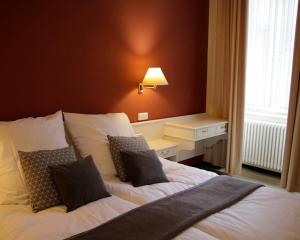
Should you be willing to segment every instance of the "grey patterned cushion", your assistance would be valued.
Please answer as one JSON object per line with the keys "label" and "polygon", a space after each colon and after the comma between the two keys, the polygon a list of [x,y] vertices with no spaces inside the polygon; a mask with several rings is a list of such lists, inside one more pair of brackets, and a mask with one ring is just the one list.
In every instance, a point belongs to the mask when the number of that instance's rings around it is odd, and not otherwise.
{"label": "grey patterned cushion", "polygon": [[47,208],[61,204],[60,198],[51,177],[50,172],[49,166],[70,163],[76,161],[76,157],[73,146],[61,149],[53,150],[46,150],[31,152],[23,152],[19,151],[20,160],[23,172],[25,178],[25,182],[29,193],[32,209],[35,213],[36,212],[43,210]]}
{"label": "grey patterned cushion", "polygon": [[125,182],[130,180],[127,175],[126,172],[121,156],[121,151],[145,151],[150,149],[146,141],[143,137],[133,137],[115,136],[111,136],[107,136],[109,143],[110,149],[112,157],[117,173],[118,176],[120,180]]}

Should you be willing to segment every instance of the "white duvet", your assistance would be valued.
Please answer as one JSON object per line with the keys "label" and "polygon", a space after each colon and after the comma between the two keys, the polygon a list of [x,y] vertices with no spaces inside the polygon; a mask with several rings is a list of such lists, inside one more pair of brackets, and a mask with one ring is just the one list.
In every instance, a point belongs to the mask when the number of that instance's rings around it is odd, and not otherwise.
{"label": "white duvet", "polygon": [[[117,178],[113,177],[105,179],[106,185],[108,189],[114,196],[96,201],[86,205],[70,213],[65,213],[65,207],[59,206],[42,211],[38,213],[32,213],[30,207],[25,205],[0,205],[0,239],[10,240],[15,239],[29,240],[40,239],[63,239],[79,233],[93,228],[107,221],[140,205],[188,188],[205,181],[217,175],[216,174],[170,162],[166,160],[161,159],[164,169],[170,182],[134,188],[129,184],[120,182]],[[300,196],[269,188],[261,188],[231,207],[209,217],[201,221],[178,236],[176,239],[191,240],[204,239],[300,239]]]}
{"label": "white duvet", "polygon": [[[109,220],[138,206],[138,205],[132,203],[115,196],[102,199],[91,203],[67,214],[65,206],[58,206],[36,213],[32,213],[30,206],[26,205],[0,205],[0,240],[11,240],[15,239],[22,240],[57,240],[69,237],[96,227]],[[198,239],[211,240],[216,239],[196,228],[191,228],[181,234],[175,239],[180,240],[194,240]]]}
{"label": "white duvet", "polygon": [[[262,187],[257,190],[236,204],[197,223],[194,227],[203,231],[219,239],[278,239],[282,240],[291,239],[300,239],[300,195],[288,193],[280,190],[267,187]],[[203,182],[217,175],[216,174],[206,171],[193,168],[161,159],[165,173],[171,182],[151,185],[135,188],[130,184],[120,182],[118,178],[114,177],[105,180],[108,191],[126,200],[139,204],[143,204],[177,192]]]}

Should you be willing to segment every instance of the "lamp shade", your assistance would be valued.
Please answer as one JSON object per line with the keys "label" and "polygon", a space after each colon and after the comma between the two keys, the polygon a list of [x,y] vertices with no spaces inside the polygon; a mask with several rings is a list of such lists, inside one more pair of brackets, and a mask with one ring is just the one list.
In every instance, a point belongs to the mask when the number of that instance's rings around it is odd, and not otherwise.
{"label": "lamp shade", "polygon": [[148,68],[148,69],[143,80],[142,84],[145,86],[149,86],[168,85],[168,83],[161,69],[162,68]]}

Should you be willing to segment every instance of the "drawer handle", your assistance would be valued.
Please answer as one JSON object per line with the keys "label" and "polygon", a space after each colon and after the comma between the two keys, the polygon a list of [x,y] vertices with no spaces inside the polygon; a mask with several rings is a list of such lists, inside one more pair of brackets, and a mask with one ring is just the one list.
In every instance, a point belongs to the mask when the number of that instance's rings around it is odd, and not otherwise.
{"label": "drawer handle", "polygon": [[208,129],[203,129],[202,132],[204,133],[208,132]]}

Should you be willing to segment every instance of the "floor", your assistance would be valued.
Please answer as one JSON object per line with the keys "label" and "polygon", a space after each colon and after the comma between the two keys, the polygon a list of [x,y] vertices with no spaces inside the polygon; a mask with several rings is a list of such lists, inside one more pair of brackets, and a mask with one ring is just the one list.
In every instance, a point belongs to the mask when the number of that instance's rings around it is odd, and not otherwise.
{"label": "floor", "polygon": [[223,168],[222,168],[211,165],[211,164],[204,161],[197,161],[199,162],[195,162],[195,163],[190,165],[189,163],[188,165],[198,168],[213,172],[218,173],[216,174],[223,175],[223,174],[227,175],[227,172],[226,174]]}
{"label": "floor", "polygon": [[[253,168],[251,168],[244,166],[243,165],[241,174],[239,176],[235,176],[246,180],[247,180],[256,182],[261,183],[267,186],[278,187],[280,187],[280,174],[273,174],[267,171]],[[192,166],[210,171],[215,172],[218,174],[226,174],[224,169],[213,166],[210,164],[203,161],[201,161],[196,164]]]}
{"label": "floor", "polygon": [[279,187],[280,185],[280,176],[277,176],[266,173],[243,167],[242,170],[241,175],[238,176],[238,177],[249,180],[261,183],[265,185],[271,186],[274,187]]}

